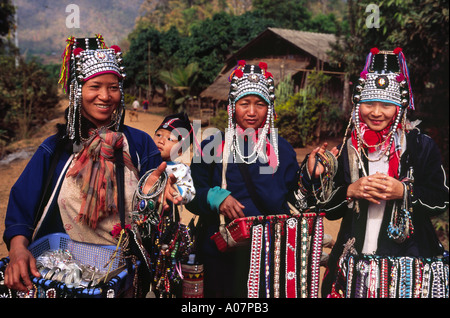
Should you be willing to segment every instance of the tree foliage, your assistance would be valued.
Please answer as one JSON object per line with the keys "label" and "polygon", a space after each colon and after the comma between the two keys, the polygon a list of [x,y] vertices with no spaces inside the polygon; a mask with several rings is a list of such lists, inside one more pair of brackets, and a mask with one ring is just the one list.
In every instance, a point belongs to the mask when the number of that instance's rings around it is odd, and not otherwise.
{"label": "tree foliage", "polygon": [[[153,89],[164,84],[156,77],[161,70],[171,70],[177,67],[183,68],[189,64],[195,63],[199,66],[198,79],[193,94],[198,94],[214,80],[224,63],[225,59],[269,26],[275,26],[274,21],[261,18],[260,13],[248,12],[239,16],[235,16],[222,12],[214,15],[211,19],[207,19],[192,27],[190,36],[183,36],[174,26],[167,31],[160,31],[152,26],[143,24],[130,35],[130,48],[124,57],[128,78],[128,85],[135,85],[139,87],[148,88],[148,72],[144,71],[148,69],[148,62],[150,66],[151,81]],[[148,46],[150,42],[150,62],[148,56]]]}
{"label": "tree foliage", "polygon": [[[330,121],[326,116],[333,114],[331,110],[333,106],[331,100],[326,94],[324,88],[327,81],[331,78],[321,72],[313,72],[307,76],[308,85],[297,93],[293,94],[288,99],[284,98],[282,102],[277,104],[275,109],[278,117],[276,124],[280,135],[287,140],[295,147],[305,146],[317,141],[320,136],[322,126],[321,121]],[[283,82],[282,86],[289,86],[289,80],[287,80],[287,84]]]}
{"label": "tree foliage", "polygon": [[193,93],[198,75],[198,65],[195,63],[191,63],[184,68],[180,67],[177,67],[170,71],[162,70],[159,75],[160,80],[166,84],[170,87],[169,91],[166,93],[169,98],[170,96],[172,109],[176,111],[184,111],[184,102],[190,98],[195,97]]}
{"label": "tree foliage", "polygon": [[345,18],[348,22],[347,28],[338,29],[338,34],[342,36],[340,41],[336,44],[330,54],[335,63],[340,63],[349,74],[351,82],[355,83],[363,67],[366,56],[372,47],[388,50],[392,50],[397,47],[403,48],[409,69],[416,110],[409,113],[410,119],[418,118],[422,120],[420,128],[431,136],[438,144],[443,156],[444,167],[448,172],[449,152],[448,124],[449,112],[449,5],[448,0],[384,0],[379,2],[379,28],[374,27],[368,28],[365,20],[370,16],[365,10],[372,1],[368,0],[360,1],[347,0],[347,14]]}
{"label": "tree foliage", "polygon": [[15,65],[15,56],[2,55],[0,58],[0,68],[2,72],[0,79],[0,133],[0,140],[3,140],[3,144],[10,140],[28,138],[32,132],[34,127],[38,127],[48,119],[53,110],[57,105],[59,99],[55,80],[51,80],[47,72],[37,63],[33,61],[25,62],[22,58],[17,68]]}
{"label": "tree foliage", "polygon": [[[306,5],[308,1],[291,0],[274,2],[261,0],[254,0],[251,7],[245,0],[225,1],[207,1],[201,0],[181,1],[164,1],[148,0],[142,5],[143,15],[136,28],[129,36],[130,48],[124,57],[127,70],[129,86],[148,88],[149,64],[152,87],[152,91],[164,85],[157,77],[158,72],[179,67],[183,68],[191,63],[196,63],[199,67],[198,80],[196,84],[197,94],[212,83],[222,67],[226,59],[268,27],[277,27],[307,30],[318,32],[333,32],[337,22],[333,14],[320,14],[312,16]],[[240,14],[233,14],[239,10],[230,10],[238,4],[242,9]],[[151,48],[150,59],[148,55],[148,46],[149,42]],[[175,14],[182,11],[182,15]],[[182,20],[176,20],[175,16]]]}
{"label": "tree foliage", "polygon": [[[385,0],[379,2],[379,28],[373,27],[369,28],[366,24],[369,14],[365,10],[372,1],[348,1],[347,19],[349,23],[348,30],[343,29],[337,31],[343,37],[330,54],[336,63],[341,63],[350,74],[353,82],[357,79],[364,63],[365,57],[373,46],[381,49],[392,50],[396,47],[402,47],[407,60],[412,82],[413,90],[418,110],[424,112],[431,107],[430,103],[434,104],[433,108],[438,104],[446,104],[441,110],[448,115],[448,69],[449,17],[448,0],[428,0],[424,1],[414,0]],[[447,74],[444,76],[435,76],[438,74]]]}

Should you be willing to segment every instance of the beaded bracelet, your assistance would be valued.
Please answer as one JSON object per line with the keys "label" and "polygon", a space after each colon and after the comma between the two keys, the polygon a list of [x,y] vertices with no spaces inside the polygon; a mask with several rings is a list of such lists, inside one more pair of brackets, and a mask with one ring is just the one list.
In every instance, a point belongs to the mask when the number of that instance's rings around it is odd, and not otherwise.
{"label": "beaded bracelet", "polygon": [[[319,178],[321,186],[320,189],[315,189],[313,185],[313,193],[316,198],[317,202],[322,204],[327,202],[330,199],[333,187],[333,180],[338,168],[338,163],[336,158],[330,151],[326,150],[322,155],[316,154],[316,164],[319,163],[324,167],[324,171]],[[320,192],[320,200],[317,194]],[[315,174],[315,168],[313,174]]]}
{"label": "beaded bracelet", "polygon": [[164,192],[168,179],[167,173],[164,171],[155,183],[153,184],[147,194],[143,193],[143,189],[149,177],[157,169],[151,169],[144,174],[140,179],[132,200],[135,211],[130,212],[134,223],[138,226],[140,230],[141,238],[148,238],[151,234],[151,225],[156,225],[160,223],[161,217],[162,204],[161,203],[157,209],[158,196],[162,196],[161,201],[163,201]]}
{"label": "beaded bracelet", "polygon": [[387,231],[388,237],[396,242],[401,243],[403,242],[412,235],[414,230],[411,217],[412,212],[412,208],[410,202],[409,187],[409,183],[402,183],[404,190],[404,195],[402,205],[399,209],[396,202],[394,202],[392,211],[391,215],[391,219]]}

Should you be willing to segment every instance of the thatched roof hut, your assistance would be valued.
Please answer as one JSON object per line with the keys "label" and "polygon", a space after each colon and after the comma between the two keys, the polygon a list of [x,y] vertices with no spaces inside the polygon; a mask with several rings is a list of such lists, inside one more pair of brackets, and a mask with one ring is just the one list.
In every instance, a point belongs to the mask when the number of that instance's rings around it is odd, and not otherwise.
{"label": "thatched roof hut", "polygon": [[268,65],[268,71],[272,73],[274,77],[275,83],[277,83],[286,76],[290,75],[293,79],[297,89],[304,87],[307,74],[312,71],[317,70],[323,71],[334,76],[335,80],[331,84],[331,90],[334,96],[342,100],[343,93],[344,77],[344,73],[330,65],[328,53],[331,49],[330,43],[334,43],[336,39],[335,35],[331,34],[317,33],[293,30],[274,28],[268,28],[234,54],[227,59],[223,68],[213,83],[200,94],[201,99],[207,99],[214,105],[226,103],[228,96],[229,85],[228,76],[239,60],[245,60],[249,64],[256,64],[264,60]]}

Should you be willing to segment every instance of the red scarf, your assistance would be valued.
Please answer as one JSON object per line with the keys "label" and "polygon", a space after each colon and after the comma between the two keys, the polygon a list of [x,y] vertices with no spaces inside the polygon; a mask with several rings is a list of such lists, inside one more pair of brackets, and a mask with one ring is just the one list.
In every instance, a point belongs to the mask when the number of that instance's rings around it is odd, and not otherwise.
{"label": "red scarf", "polygon": [[[75,177],[82,194],[82,204],[78,216],[78,220],[94,229],[97,227],[98,221],[118,212],[117,201],[117,186],[115,174],[114,151],[116,149],[123,148],[124,140],[123,134],[104,129],[94,134],[86,143],[83,149],[77,156],[76,162],[67,173],[67,177]],[[132,162],[129,154],[124,152],[124,160],[125,166],[135,173],[138,178],[138,173]]]}
{"label": "red scarf", "polygon": [[[397,116],[399,111],[398,106],[396,113],[391,121],[386,128],[381,131],[375,131],[370,129],[367,125],[362,119],[360,114],[360,119],[359,130],[362,138],[367,145],[371,146],[380,145],[377,147],[367,147],[362,141],[360,146],[366,149],[370,153],[379,150],[384,151],[389,146],[390,140],[389,134],[392,124]],[[396,144],[395,139],[391,146],[391,149],[388,150],[389,162],[388,175],[397,179],[399,178],[398,171],[400,159],[401,149],[400,144]],[[353,129],[351,136],[353,146],[358,150],[358,134],[356,129]],[[402,129],[400,122],[396,130]]]}

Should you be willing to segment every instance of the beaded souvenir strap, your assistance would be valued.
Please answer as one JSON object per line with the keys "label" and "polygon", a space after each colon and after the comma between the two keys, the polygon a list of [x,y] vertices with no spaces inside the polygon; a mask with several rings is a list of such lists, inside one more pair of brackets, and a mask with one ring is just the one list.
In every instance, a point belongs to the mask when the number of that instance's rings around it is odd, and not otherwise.
{"label": "beaded souvenir strap", "polygon": [[259,298],[259,291],[260,271],[262,250],[263,246],[262,247],[263,235],[263,225],[255,225],[252,230],[252,236],[251,253],[249,274],[248,281],[248,298]]}
{"label": "beaded souvenir strap", "polygon": [[436,257],[432,258],[396,257],[383,257],[372,255],[367,255],[359,256],[351,255],[344,261],[340,262],[339,269],[339,279],[345,278],[345,284],[340,281],[333,284],[333,290],[329,297],[366,298],[449,298],[449,283],[448,278],[449,268],[448,259]]}
{"label": "beaded souvenir strap", "polygon": [[290,298],[317,298],[319,287],[320,259],[322,252],[323,228],[323,215],[314,213],[305,213],[301,215],[291,216],[282,215],[254,218],[251,227],[251,236],[250,240],[251,250],[247,288],[248,286],[248,297],[253,298],[259,297]]}
{"label": "beaded souvenir strap", "polygon": [[298,222],[296,218],[291,218],[286,221],[286,250],[285,255],[286,271],[285,284],[286,294],[286,298],[297,298],[297,282],[296,278],[297,270],[297,230]]}

